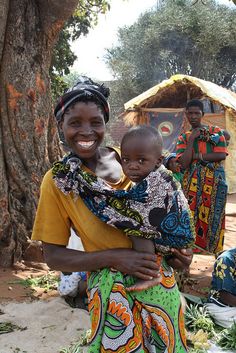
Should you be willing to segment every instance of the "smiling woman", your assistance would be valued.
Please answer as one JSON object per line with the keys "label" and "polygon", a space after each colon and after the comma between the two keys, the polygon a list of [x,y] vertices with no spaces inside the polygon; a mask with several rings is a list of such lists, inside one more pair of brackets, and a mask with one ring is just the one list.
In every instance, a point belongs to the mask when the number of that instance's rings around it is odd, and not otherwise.
{"label": "smiling woman", "polygon": [[[59,162],[45,175],[41,188],[41,194],[33,231],[33,239],[42,240],[46,262],[51,268],[65,272],[88,271],[88,295],[92,329],[90,346],[89,351],[93,353],[130,351],[131,347],[133,351],[142,352],[154,350],[183,353],[187,352],[185,336],[183,316],[179,292],[173,274],[173,270],[164,259],[160,266],[163,276],[160,285],[138,293],[130,293],[126,290],[134,281],[133,276],[146,280],[152,278],[158,277],[157,255],[131,249],[132,245],[130,240],[122,230],[113,227],[100,220],[87,206],[96,197],[96,193],[90,192],[78,182],[78,176],[85,174],[87,182],[95,181],[97,176],[101,178],[112,188],[118,190],[127,190],[131,184],[129,180],[122,172],[119,155],[115,149],[101,146],[105,131],[105,125],[109,118],[109,108],[106,98],[108,91],[102,86],[87,81],[77,85],[69,92],[62,96],[55,110],[55,115],[68,145],[72,152],[67,155]],[[191,253],[174,249],[173,256],[168,261],[174,267],[188,267],[192,258]],[[71,226],[79,234],[85,251],[79,251],[66,248],[70,235]]]}
{"label": "smiling woman", "polygon": [[62,131],[69,147],[77,154],[83,159],[85,154],[88,159],[89,155],[94,155],[94,151],[96,151],[98,146],[103,141],[105,130],[105,124],[102,111],[95,103],[91,102],[75,102],[73,105],[66,109],[63,117],[59,124]]}

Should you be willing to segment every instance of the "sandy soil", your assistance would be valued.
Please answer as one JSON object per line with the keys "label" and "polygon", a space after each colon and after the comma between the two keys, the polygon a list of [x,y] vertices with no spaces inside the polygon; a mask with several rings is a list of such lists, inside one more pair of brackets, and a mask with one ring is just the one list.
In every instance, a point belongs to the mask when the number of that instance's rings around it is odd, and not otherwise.
{"label": "sandy soil", "polygon": [[[21,331],[19,330],[6,334],[0,335],[0,353],[58,353],[62,347],[68,346],[72,342],[78,339],[85,329],[89,329],[89,319],[88,314],[85,310],[71,308],[58,296],[57,291],[50,291],[46,293],[40,288],[34,291],[18,283],[20,279],[36,277],[47,273],[47,271],[26,267],[21,269],[20,265],[12,269],[0,269],[0,309],[3,313],[0,317],[0,322],[5,322],[9,321],[25,329]],[[190,270],[190,279],[184,288],[185,292],[200,296],[207,296],[210,286],[211,276],[214,260],[214,256],[207,256],[195,255]],[[226,222],[225,249],[236,247],[236,193],[228,197],[226,212]]]}
{"label": "sandy soil", "polygon": [[10,333],[0,335],[0,353],[58,353],[62,347],[68,346],[72,342],[78,340],[84,330],[89,328],[89,319],[88,314],[86,311],[78,309],[73,309],[66,304],[63,299],[57,297],[50,300],[43,300],[31,302],[12,303],[5,305],[1,305],[1,310],[5,313],[0,316],[0,321],[4,322],[8,321],[12,322],[23,329]]}

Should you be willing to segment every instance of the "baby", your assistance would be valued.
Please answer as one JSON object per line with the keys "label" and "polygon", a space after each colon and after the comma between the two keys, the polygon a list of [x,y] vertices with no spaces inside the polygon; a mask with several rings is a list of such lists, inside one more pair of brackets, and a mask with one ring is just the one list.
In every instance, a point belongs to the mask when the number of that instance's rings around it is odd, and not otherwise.
{"label": "baby", "polygon": [[[171,254],[171,248],[186,248],[191,246],[194,242],[195,229],[189,207],[180,185],[174,178],[172,172],[166,169],[162,162],[162,138],[155,128],[148,126],[138,126],[129,130],[124,136],[121,143],[121,163],[124,173],[134,184],[129,190],[115,190],[103,180],[83,170],[79,157],[73,154],[68,155],[65,167],[61,168],[60,162],[54,165],[55,173],[60,170],[54,182],[60,185],[68,185],[67,176],[71,187],[63,191],[67,193],[72,191],[75,199],[79,195],[89,209],[104,222],[119,229],[123,230],[125,234],[131,238],[134,250],[160,254],[156,258],[161,261],[161,255]],[[143,290],[160,283],[161,279],[161,275],[148,281],[138,281],[126,290],[134,291]],[[66,168],[71,173],[63,173]]]}
{"label": "baby", "polygon": [[176,153],[169,153],[168,155],[164,157],[163,163],[167,169],[171,170],[175,179],[181,183],[183,178],[183,173],[182,173],[180,164],[177,159],[176,157]]}
{"label": "baby", "polygon": [[[121,161],[123,172],[133,183],[138,184],[150,175],[150,181],[149,185],[151,196],[150,202],[153,202],[153,209],[147,214],[144,207],[142,211],[144,218],[149,216],[149,223],[156,227],[156,240],[154,235],[152,239],[145,239],[145,234],[130,235],[134,249],[138,251],[146,251],[152,253],[156,250],[163,251],[164,247],[158,247],[158,237],[162,237],[163,233],[168,232],[168,226],[170,233],[176,230],[176,242],[162,242],[163,245],[167,245],[168,249],[172,247],[185,247],[189,245],[188,242],[194,239],[194,230],[191,226],[191,219],[190,212],[186,212],[188,209],[187,201],[184,196],[182,190],[177,185],[173,177],[162,164],[162,147],[163,143],[161,137],[155,128],[148,126],[139,126],[129,130],[124,136],[121,143]],[[128,290],[143,290],[158,284],[161,280],[161,275],[148,281],[143,281],[139,280]],[[188,234],[185,245],[183,242],[178,244],[178,234],[181,238],[181,233],[186,234],[186,229]],[[181,224],[181,214],[185,210],[185,217],[189,219]],[[185,226],[185,231],[182,230]]]}

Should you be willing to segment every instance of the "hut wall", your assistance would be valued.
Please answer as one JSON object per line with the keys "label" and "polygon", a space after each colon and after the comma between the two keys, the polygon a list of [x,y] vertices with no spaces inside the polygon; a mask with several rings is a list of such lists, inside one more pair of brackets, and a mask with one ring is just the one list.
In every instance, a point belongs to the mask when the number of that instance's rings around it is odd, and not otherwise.
{"label": "hut wall", "polygon": [[226,129],[226,123],[225,114],[214,114],[210,113],[212,114],[205,114],[202,120],[203,124],[212,125],[220,127],[222,129]]}
{"label": "hut wall", "polygon": [[236,176],[235,178],[236,170],[236,115],[234,115],[228,111],[227,110],[225,114],[226,118],[226,126],[227,132],[228,130],[231,136],[231,137],[228,148],[228,152],[229,154],[226,159],[225,164],[226,176],[228,184],[228,193],[236,193]]}

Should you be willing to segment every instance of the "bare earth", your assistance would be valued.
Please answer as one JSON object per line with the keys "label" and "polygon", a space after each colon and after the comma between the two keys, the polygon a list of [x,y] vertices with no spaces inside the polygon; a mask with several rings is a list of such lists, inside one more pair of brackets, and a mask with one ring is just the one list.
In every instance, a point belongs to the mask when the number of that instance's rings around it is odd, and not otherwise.
{"label": "bare earth", "polygon": [[[89,317],[86,311],[79,309],[73,309],[66,304],[58,295],[56,291],[51,291],[45,294],[40,288],[33,292],[28,288],[24,287],[15,281],[45,274],[47,270],[39,270],[27,267],[23,269],[18,268],[12,269],[0,269],[0,323],[9,321],[24,329],[5,334],[0,334],[0,353],[58,353],[62,347],[68,346],[71,342],[76,341],[85,330],[89,328]],[[214,256],[209,256],[195,255],[190,270],[190,279],[184,288],[185,292],[200,296],[206,296],[209,291],[214,260]],[[226,222],[225,249],[236,247],[236,194],[228,196],[226,212]]]}

